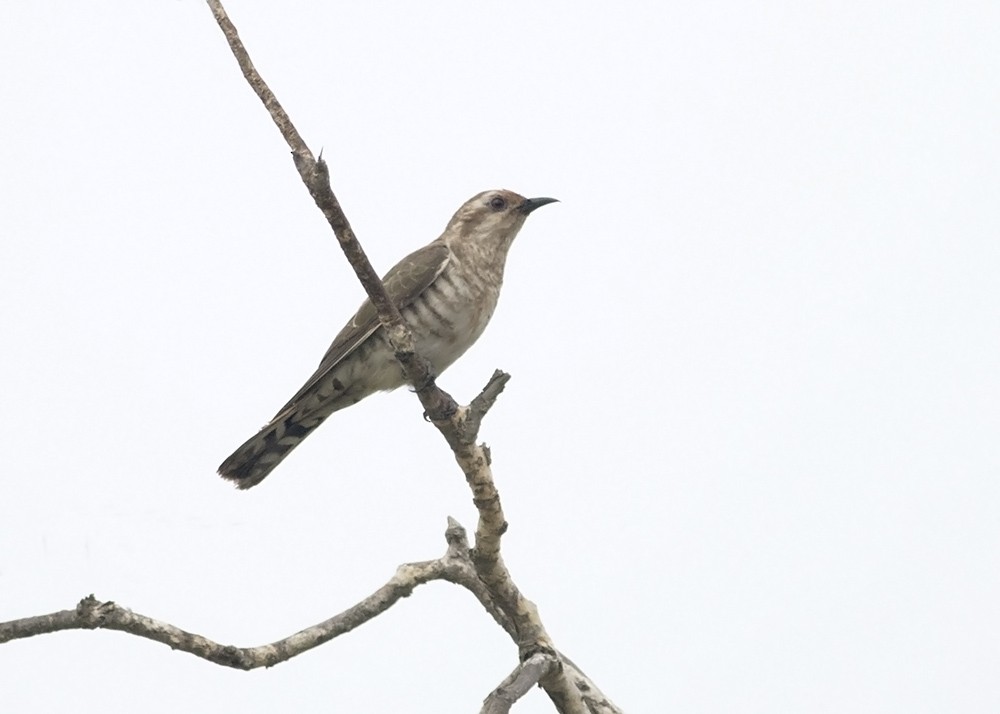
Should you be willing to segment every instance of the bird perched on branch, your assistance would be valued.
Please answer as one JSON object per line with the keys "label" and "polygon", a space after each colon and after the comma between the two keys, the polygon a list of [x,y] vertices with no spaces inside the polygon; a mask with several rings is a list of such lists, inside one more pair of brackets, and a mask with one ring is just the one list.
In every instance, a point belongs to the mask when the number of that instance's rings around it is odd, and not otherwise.
{"label": "bird perched on branch", "polygon": [[[444,371],[480,337],[491,317],[498,302],[508,250],[530,212],[557,200],[550,198],[526,198],[505,189],[482,192],[460,206],[439,238],[401,260],[382,278],[387,292],[413,333],[415,351],[429,362],[435,375]],[[398,388],[406,382],[371,301],[367,300],[338,334],[313,375],[272,420],[221,464],[219,474],[244,490],[261,482],[294,448],[334,412],[354,404],[373,393]]]}

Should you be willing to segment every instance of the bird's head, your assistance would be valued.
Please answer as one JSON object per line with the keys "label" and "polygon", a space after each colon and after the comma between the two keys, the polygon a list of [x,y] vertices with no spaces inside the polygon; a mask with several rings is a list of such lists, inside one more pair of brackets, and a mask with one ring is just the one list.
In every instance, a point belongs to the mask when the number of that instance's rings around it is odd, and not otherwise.
{"label": "bird's head", "polygon": [[458,241],[478,246],[482,249],[506,251],[524,223],[527,216],[535,209],[558,200],[551,198],[526,198],[509,190],[489,190],[476,195],[461,206],[451,219],[445,231],[445,237],[448,242]]}

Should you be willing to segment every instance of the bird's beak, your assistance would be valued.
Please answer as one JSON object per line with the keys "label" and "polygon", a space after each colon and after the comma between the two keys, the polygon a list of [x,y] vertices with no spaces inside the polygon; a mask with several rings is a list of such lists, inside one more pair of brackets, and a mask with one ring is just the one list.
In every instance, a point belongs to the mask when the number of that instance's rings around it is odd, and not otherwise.
{"label": "bird's beak", "polygon": [[527,198],[518,208],[519,212],[526,215],[543,206],[554,202],[558,202],[558,199],[552,198],[543,197],[539,198]]}

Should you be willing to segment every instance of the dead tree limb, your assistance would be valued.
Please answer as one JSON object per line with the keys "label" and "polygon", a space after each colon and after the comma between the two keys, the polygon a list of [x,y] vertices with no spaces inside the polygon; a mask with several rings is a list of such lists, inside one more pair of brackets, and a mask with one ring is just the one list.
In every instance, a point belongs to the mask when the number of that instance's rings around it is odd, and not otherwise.
{"label": "dead tree limb", "polygon": [[474,594],[491,616],[509,633],[518,646],[520,665],[485,701],[483,712],[505,712],[536,683],[544,689],[560,713],[568,714],[614,713],[619,711],[578,667],[556,650],[541,621],[536,607],[520,593],[501,557],[501,539],[508,527],[491,471],[489,448],[477,442],[480,425],[510,377],[498,369],[478,396],[468,406],[460,406],[435,384],[429,364],[414,351],[412,335],[359,243],[331,187],[326,163],[313,155],[274,95],[252,64],[247,51],[219,0],[206,0],[245,77],[266,108],[291,150],[294,162],[302,180],[329,223],[376,310],[408,382],[413,386],[428,416],[446,439],[469,485],[479,515],[474,547],[470,548],[463,527],[449,518],[447,554],[435,560],[402,565],[388,582],[371,595],[338,615],[269,645],[245,648],[224,645],[134,612],[111,602],[100,602],[91,595],[83,599],[75,609],[0,623],[0,643],[67,629],[113,629],[144,637],[225,666],[243,669],[272,666],[346,633],[380,614],[425,582],[441,579],[460,584]]}

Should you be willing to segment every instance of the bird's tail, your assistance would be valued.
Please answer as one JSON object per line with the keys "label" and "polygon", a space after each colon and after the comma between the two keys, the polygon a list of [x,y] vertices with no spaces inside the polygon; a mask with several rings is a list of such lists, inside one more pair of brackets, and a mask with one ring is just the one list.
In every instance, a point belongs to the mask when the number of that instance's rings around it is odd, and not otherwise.
{"label": "bird's tail", "polygon": [[234,482],[239,489],[248,489],[259,483],[304,439],[324,421],[329,413],[316,416],[307,416],[292,410],[287,410],[276,417],[259,432],[248,440],[221,464],[218,471],[221,476]]}

